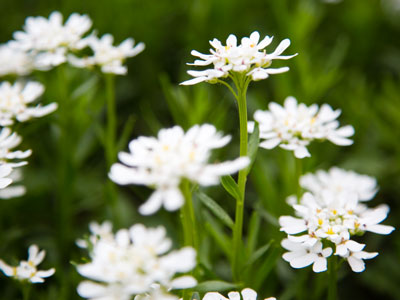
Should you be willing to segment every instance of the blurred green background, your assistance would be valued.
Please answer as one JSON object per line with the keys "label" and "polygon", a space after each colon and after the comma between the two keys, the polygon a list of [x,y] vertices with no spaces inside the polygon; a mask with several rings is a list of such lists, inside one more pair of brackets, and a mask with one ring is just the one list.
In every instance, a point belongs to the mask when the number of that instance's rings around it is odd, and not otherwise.
{"label": "blurred green background", "polygon": [[[304,160],[306,171],[338,166],[376,177],[381,188],[370,206],[386,203],[392,208],[385,224],[400,227],[400,0],[344,0],[334,5],[317,0],[251,0],[245,1],[213,0],[159,0],[155,1],[131,0],[96,1],[80,0],[56,1],[52,0],[0,1],[0,41],[4,43],[11,39],[14,31],[21,30],[27,16],[47,16],[54,10],[60,10],[66,19],[73,12],[88,14],[99,34],[112,33],[118,43],[128,37],[146,43],[146,51],[127,61],[128,75],[117,78],[118,131],[121,138],[119,150],[125,150],[129,140],[139,135],[154,135],[161,128],[178,124],[186,128],[194,124],[208,122],[234,137],[232,145],[218,154],[219,159],[238,156],[238,118],[234,100],[225,87],[203,83],[192,87],[177,86],[179,82],[189,79],[186,63],[195,60],[189,55],[192,49],[206,53],[210,47],[208,41],[214,38],[224,41],[231,32],[242,38],[257,29],[262,36],[271,35],[275,37],[271,50],[285,37],[293,42],[284,54],[300,53],[297,57],[287,62],[274,62],[274,66],[289,66],[291,71],[249,85],[249,120],[256,109],[266,109],[269,101],[281,102],[291,94],[303,103],[327,103],[342,110],[341,123],[355,126],[354,146],[338,147],[328,143],[311,145],[312,158]],[[21,125],[18,131],[25,139],[20,148],[34,150],[24,171],[24,183],[27,187],[27,195],[17,199],[0,201],[0,257],[10,263],[26,257],[26,248],[35,242],[49,253],[42,267],[57,266],[56,275],[34,289],[33,299],[80,299],[74,290],[81,279],[69,261],[79,262],[84,253],[74,245],[74,240],[84,235],[91,220],[101,221],[111,216],[105,200],[104,187],[107,177],[101,140],[101,132],[105,117],[104,98],[104,79],[98,74],[67,68],[65,83],[70,100],[71,140],[71,187],[63,192],[57,184],[57,153],[60,130],[56,125],[60,113]],[[272,238],[278,246],[282,236],[276,224],[277,217],[291,212],[284,199],[294,192],[294,164],[291,153],[277,149],[270,151],[260,149],[248,183],[245,223],[249,223],[252,210],[258,211],[251,219],[260,226],[254,247],[260,248]],[[339,286],[339,299],[400,299],[400,234],[396,231],[389,236],[366,234],[361,240],[367,244],[366,251],[379,251],[379,257],[367,262],[366,272],[353,274],[347,266],[343,266]],[[249,268],[245,283],[259,291],[260,296],[275,296],[279,299],[318,299],[321,287],[327,279],[326,274],[315,274],[306,270],[293,270],[280,257],[279,247],[272,246]],[[180,226],[178,215],[162,212],[145,219],[136,212],[136,207],[146,199],[151,190],[141,187],[118,187],[119,195],[120,227],[126,227],[138,222],[166,225],[178,247]],[[204,279],[220,278],[230,281],[229,267],[219,247],[213,247],[214,240],[209,237],[203,240]],[[43,102],[57,101],[59,83],[54,70],[35,77],[47,86]],[[67,237],[61,237],[58,198],[64,192],[70,203]],[[231,234],[195,199],[205,229]],[[21,299],[15,283],[0,275],[0,299]],[[234,216],[234,204],[219,186],[206,191]]]}

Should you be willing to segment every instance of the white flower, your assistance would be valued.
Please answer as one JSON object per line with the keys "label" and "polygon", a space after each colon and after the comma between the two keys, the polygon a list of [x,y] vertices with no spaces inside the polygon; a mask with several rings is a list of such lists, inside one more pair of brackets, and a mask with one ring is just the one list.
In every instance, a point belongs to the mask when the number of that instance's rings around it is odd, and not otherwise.
{"label": "white flower", "polygon": [[10,175],[12,171],[12,168],[9,164],[5,163],[0,163],[0,191],[8,187],[13,181],[9,176]]}
{"label": "white flower", "polygon": [[[149,229],[140,224],[132,226],[129,230],[122,229],[110,238],[109,233],[98,235],[90,253],[91,262],[77,267],[78,272],[83,276],[95,281],[83,281],[78,287],[78,292],[81,297],[92,299],[130,299],[134,295],[143,295],[144,298],[156,295],[166,295],[166,291],[172,288],[189,288],[198,284],[193,277],[186,275],[176,277],[176,274],[188,272],[196,266],[196,254],[194,249],[187,247],[168,253],[173,243],[165,236],[166,232],[164,227]],[[102,225],[99,229],[103,230],[106,226]],[[154,286],[161,287],[159,292]]]}
{"label": "white flower", "polygon": [[[260,143],[260,147],[267,149],[271,149],[277,146],[287,150],[294,151],[294,155],[298,158],[302,158],[311,156],[306,147],[314,140],[328,140],[337,145],[350,145],[354,142],[347,138],[354,134],[354,130],[352,126],[346,126],[339,128],[339,123],[336,119],[340,114],[340,110],[334,110],[327,104],[322,105],[320,109],[315,104],[308,107],[304,104],[297,104],[297,100],[293,97],[287,97],[283,106],[273,102],[269,103],[269,110],[265,111],[257,110],[254,115],[254,119],[259,123],[260,133],[260,138],[264,140]],[[254,123],[249,122],[249,131],[253,131]]]}
{"label": "white flower", "polygon": [[[297,217],[281,216],[279,220],[281,230],[288,234],[288,238],[282,242],[282,246],[291,252],[285,253],[283,258],[295,268],[302,268],[314,262],[315,254],[321,253],[322,242],[335,248],[335,254],[347,260],[354,272],[361,272],[365,269],[363,260],[375,257],[378,253],[369,253],[362,251],[366,246],[351,239],[353,235],[368,231],[380,234],[390,234],[395,227],[380,224],[387,216],[389,209],[387,205],[381,205],[374,209],[369,208],[362,202],[371,199],[377,190],[376,180],[371,177],[359,175],[354,172],[347,172],[333,167],[330,172],[318,171],[317,175],[309,174],[305,175],[300,178],[303,188],[308,189],[313,193],[306,192],[301,198],[299,203],[291,201],[291,205],[294,209]],[[326,258],[331,254],[331,250],[328,256],[324,252],[318,256],[324,258],[323,262],[320,258],[316,267],[318,272],[326,270]],[[344,175],[341,179],[338,174]]]}
{"label": "white flower", "polygon": [[274,59],[289,59],[297,55],[285,56],[281,55],[286,48],[290,45],[290,40],[286,39],[281,42],[273,53],[267,54],[264,48],[268,46],[272,41],[272,37],[267,36],[260,41],[260,34],[256,31],[249,36],[242,38],[240,46],[238,45],[236,36],[231,34],[227,39],[225,46],[217,38],[209,42],[214,49],[210,49],[210,54],[203,54],[194,50],[190,53],[200,59],[189,65],[200,66],[208,66],[212,64],[213,68],[202,71],[188,71],[188,74],[195,78],[181,83],[183,85],[192,85],[204,81],[212,83],[216,83],[218,78],[224,78],[233,72],[244,72],[254,80],[259,80],[267,78],[271,74],[276,74],[288,71],[289,67],[277,68],[279,69],[268,68]]}
{"label": "white flower", "polygon": [[[14,132],[12,132],[10,128],[4,127],[0,132],[0,162],[7,162],[11,160],[18,159],[22,159],[26,158],[31,155],[31,150],[22,151],[18,150],[13,152],[12,149],[19,145],[23,139]],[[26,162],[9,162],[10,167],[16,167],[21,166],[26,164]]]}
{"label": "white flower", "polygon": [[28,281],[32,283],[43,283],[45,278],[52,276],[56,270],[53,268],[45,271],[41,271],[37,270],[37,266],[42,262],[45,256],[45,251],[43,250],[39,252],[39,249],[37,245],[30,245],[28,252],[29,256],[27,261],[21,261],[17,267],[12,267],[0,260],[0,268],[6,276],[12,277],[18,280],[24,281]]}
{"label": "white flower", "polygon": [[9,46],[9,44],[0,45],[0,76],[12,75],[16,75],[21,76],[28,75],[33,69],[33,62],[30,56],[24,51],[18,49],[14,49]]}
{"label": "white flower", "polygon": [[57,103],[52,103],[45,106],[38,105],[34,107],[27,106],[43,94],[44,90],[44,86],[37,82],[30,81],[26,84],[22,84],[21,82],[17,82],[12,85],[8,82],[4,82],[0,84],[0,126],[8,126],[13,124],[15,119],[20,122],[26,121],[34,117],[41,117],[50,113],[57,109]]}
{"label": "white flower", "polygon": [[[237,292],[232,292],[228,293],[228,295],[229,299],[216,292],[209,292],[204,295],[203,300],[240,300],[241,298],[244,300],[256,300],[257,298],[257,293],[253,290],[249,288],[246,288],[241,291],[241,293]],[[266,299],[264,300],[276,300],[276,298],[274,297],[270,297]]]}
{"label": "white flower", "polygon": [[[7,186],[3,188],[0,179],[0,199],[9,199],[19,197],[24,195],[26,191],[25,187],[22,185],[14,184]],[[17,182],[22,180],[22,173],[20,169],[12,169],[11,167],[3,164],[0,168],[0,175],[8,173],[8,170],[11,170],[11,173],[9,173],[9,177],[7,178],[2,178],[2,180],[6,179],[9,182]],[[2,173],[1,169],[3,166],[7,166],[9,169],[4,173]]]}
{"label": "white flower", "polygon": [[113,46],[113,36],[109,34],[105,34],[99,39],[96,35],[92,34],[83,42],[91,48],[94,54],[88,57],[79,58],[73,55],[69,56],[69,62],[73,65],[77,67],[83,68],[95,66],[100,66],[103,73],[110,73],[122,75],[127,74],[127,67],[122,64],[126,58],[135,56],[144,50],[145,46],[144,43],[139,43],[134,48],[134,40],[131,38],[126,39],[118,46]]}
{"label": "white flower", "polygon": [[48,19],[41,17],[27,17],[24,27],[24,31],[19,31],[14,33],[14,37],[15,41],[10,42],[11,46],[17,49],[28,52],[34,56],[35,65],[38,69],[47,70],[63,63],[67,60],[66,56],[69,50],[77,50],[83,35],[90,29],[92,22],[88,16],[74,13],[68,19],[63,26],[63,15],[56,11],[51,13]]}
{"label": "white flower", "polygon": [[151,137],[141,137],[130,142],[129,147],[130,153],[120,152],[119,158],[123,164],[116,163],[111,168],[109,176],[113,181],[119,184],[138,184],[150,186],[156,189],[145,204],[139,208],[140,213],[147,215],[156,212],[162,205],[169,211],[177,210],[183,205],[184,199],[179,187],[181,180],[185,178],[202,186],[218,185],[220,176],[234,173],[248,165],[249,157],[240,157],[233,161],[213,164],[208,164],[212,149],[221,148],[230,142],[230,136],[222,136],[213,125],[206,124],[193,126],[185,133],[179,125],[169,129],[160,130],[157,138]]}
{"label": "white flower", "polygon": [[378,190],[376,179],[370,176],[357,174],[356,172],[344,170],[333,166],[329,171],[320,170],[315,173],[317,174],[308,174],[301,176],[300,185],[311,192],[315,195],[320,195],[321,198],[323,193],[329,193],[333,197],[339,198],[342,197],[355,197],[360,201],[367,201],[372,199]]}
{"label": "white flower", "polygon": [[283,259],[289,263],[294,268],[303,268],[312,264],[313,264],[313,272],[322,272],[327,270],[327,259],[332,253],[332,248],[325,248],[324,250],[321,242],[317,242],[314,246],[310,247],[300,243],[293,242],[288,239],[284,239],[281,244],[283,248],[290,251],[283,254]]}

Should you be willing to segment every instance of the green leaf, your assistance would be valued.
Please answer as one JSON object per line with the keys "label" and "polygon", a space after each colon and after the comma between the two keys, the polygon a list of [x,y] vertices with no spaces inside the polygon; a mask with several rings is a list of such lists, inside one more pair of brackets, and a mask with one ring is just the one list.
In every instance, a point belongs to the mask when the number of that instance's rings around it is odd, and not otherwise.
{"label": "green leaf", "polygon": [[246,247],[246,251],[247,257],[250,257],[254,251],[255,247],[256,249],[258,239],[257,239],[259,231],[261,220],[259,213],[255,210],[252,214],[250,220],[249,225],[247,242]]}
{"label": "green leaf", "polygon": [[255,251],[250,257],[247,261],[245,267],[250,266],[265,254],[269,249],[270,248],[273,241],[271,241],[269,242]]}
{"label": "green leaf", "polygon": [[215,241],[220,248],[225,254],[228,258],[230,258],[232,254],[231,243],[229,238],[223,231],[220,225],[220,224],[217,223],[209,212],[205,210],[203,210],[203,214],[206,221],[204,226],[211,236]]}
{"label": "green leaf", "polygon": [[274,245],[274,246],[269,253],[269,254],[260,266],[257,266],[256,272],[252,273],[254,277],[252,281],[255,289],[258,290],[274,267],[281,254],[281,249],[279,245]]}
{"label": "green leaf", "polygon": [[117,151],[122,150],[120,149],[125,149],[126,145],[131,134],[133,130],[133,129],[136,119],[132,114],[128,119],[124,126],[121,136],[117,144]]}
{"label": "green leaf", "polygon": [[201,192],[198,192],[197,195],[198,197],[204,205],[208,207],[214,215],[220,219],[223,223],[232,229],[234,226],[234,222],[221,206],[211,198],[205,194]]}
{"label": "green leaf", "polygon": [[217,291],[224,291],[237,288],[235,284],[223,281],[214,280],[212,281],[205,281],[201,283],[198,284],[194,289],[198,291],[203,293]]}
{"label": "green leaf", "polygon": [[254,129],[249,140],[248,151],[248,156],[250,159],[250,163],[248,167],[247,168],[247,175],[250,171],[251,170],[256,158],[260,140],[259,133],[259,124],[256,122],[255,121],[254,128]]}
{"label": "green leaf", "polygon": [[239,200],[241,197],[240,191],[238,186],[234,179],[230,176],[229,175],[225,176],[222,176],[220,180],[222,185],[224,188],[234,199]]}

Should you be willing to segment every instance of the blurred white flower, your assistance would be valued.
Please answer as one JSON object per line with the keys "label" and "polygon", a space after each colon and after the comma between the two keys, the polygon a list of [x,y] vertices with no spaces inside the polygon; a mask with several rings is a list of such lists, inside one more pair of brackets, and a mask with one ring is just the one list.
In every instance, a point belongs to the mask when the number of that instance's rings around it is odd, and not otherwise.
{"label": "blurred white flower", "polygon": [[78,286],[78,292],[81,297],[92,299],[130,299],[134,295],[150,293],[146,297],[152,294],[163,294],[171,288],[189,288],[198,284],[193,277],[187,275],[175,277],[179,273],[185,273],[193,269],[196,264],[196,253],[193,248],[187,247],[169,253],[172,243],[166,236],[165,227],[147,228],[140,224],[136,224],[128,230],[122,228],[111,239],[107,234],[104,239],[100,234],[90,253],[91,262],[77,267],[78,272],[83,276],[97,282],[85,281]]}
{"label": "blurred white flower", "polygon": [[231,174],[246,167],[249,163],[249,157],[241,157],[231,161],[212,164],[208,164],[211,154],[211,150],[225,146],[230,140],[230,136],[222,136],[213,125],[205,124],[200,126],[196,124],[185,133],[181,127],[177,126],[167,129],[160,130],[157,137],[141,137],[130,142],[129,147],[130,153],[120,152],[119,158],[123,164],[117,163],[112,166],[109,176],[113,181],[119,184],[139,184],[152,187],[156,189],[145,204],[139,208],[140,213],[147,215],[155,212],[163,205],[169,211],[177,210],[183,205],[184,199],[179,187],[181,180],[185,178],[202,186],[218,185],[220,176]]}
{"label": "blurred white flower", "polygon": [[25,22],[24,31],[18,31],[13,34],[14,40],[10,42],[10,46],[16,49],[27,52],[34,57],[34,63],[36,68],[43,70],[47,70],[66,62],[67,58],[66,56],[69,50],[75,50],[79,49],[79,43],[83,36],[92,26],[92,22],[87,15],[80,15],[75,13],[70,16],[63,25],[63,15],[59,12],[55,11],[50,14],[48,19],[41,16],[37,17],[28,17]]}
{"label": "blurred white flower", "polygon": [[17,82],[12,85],[8,82],[2,82],[0,85],[0,126],[8,126],[13,124],[15,119],[20,122],[26,121],[34,117],[41,117],[50,113],[57,109],[57,103],[52,103],[45,106],[38,105],[34,107],[27,106],[43,94],[44,90],[44,86],[37,82],[30,81],[24,85],[22,82]]}
{"label": "blurred white flower", "polygon": [[31,150],[22,151],[18,150],[13,152],[12,149],[19,145],[23,139],[14,132],[12,132],[10,128],[6,127],[0,131],[0,162],[7,162],[11,167],[15,167],[25,165],[27,162],[12,162],[12,160],[18,159],[22,159],[26,158],[31,155]]}
{"label": "blurred white flower", "polygon": [[[257,293],[253,290],[249,288],[246,288],[241,291],[241,293],[237,292],[229,292],[228,295],[229,299],[220,294],[216,292],[209,292],[204,295],[203,300],[240,300],[242,296],[242,300],[256,300],[257,298]],[[264,300],[276,300],[276,298],[274,297],[270,297],[268,298]]]}
{"label": "blurred white flower", "polygon": [[217,38],[209,42],[214,49],[210,49],[210,54],[203,54],[193,50],[190,54],[201,59],[189,65],[198,66],[206,66],[213,65],[213,68],[202,71],[188,71],[188,74],[196,78],[180,83],[183,85],[192,85],[204,81],[214,83],[220,78],[228,77],[230,73],[237,72],[244,73],[255,81],[267,78],[271,74],[276,74],[288,71],[289,67],[274,69],[269,67],[274,59],[289,59],[297,55],[282,56],[283,51],[290,45],[290,40],[286,39],[281,42],[273,53],[267,54],[264,48],[268,46],[272,41],[272,37],[267,36],[260,41],[260,34],[256,31],[248,37],[243,37],[239,46],[235,35],[230,34],[224,46]]}
{"label": "blurred white flower", "polygon": [[[0,181],[0,199],[9,199],[19,197],[24,195],[26,191],[26,188],[22,185],[18,184],[14,184],[6,186],[7,187],[2,188],[1,179]],[[22,173],[20,169],[12,169],[11,173],[9,173],[8,178],[1,178],[3,179],[11,180],[11,183],[17,182],[22,180]],[[0,178],[2,174],[2,173],[1,171],[1,167],[0,168]],[[2,166],[7,166],[7,164],[3,165]],[[8,172],[4,172],[3,174],[5,174]],[[10,166],[7,167],[11,168]]]}
{"label": "blurred white flower", "polygon": [[10,173],[11,174],[13,169],[12,168],[9,164],[2,162],[4,163],[0,163],[0,191],[8,187],[13,181],[10,177]]}
{"label": "blurred white flower", "polygon": [[[368,208],[363,202],[372,198],[377,190],[375,178],[361,175],[354,172],[345,171],[337,168],[332,168],[330,172],[318,171],[316,175],[308,174],[301,177],[302,187],[312,192],[306,192],[301,198],[299,204],[291,202],[297,217],[283,216],[279,219],[281,230],[288,234],[288,238],[282,242],[282,246],[289,251],[282,257],[295,268],[301,268],[316,262],[313,269],[316,272],[326,271],[326,258],[331,255],[332,249],[323,253],[321,243],[335,248],[334,254],[346,259],[354,272],[362,272],[365,268],[363,260],[375,257],[379,253],[368,253],[363,251],[365,244],[361,244],[351,239],[352,235],[361,234],[367,231],[387,235],[393,231],[395,227],[379,224],[387,217],[389,210],[388,205],[381,205],[373,209]],[[318,261],[314,260],[318,254]],[[342,179],[337,175],[342,174]]]}
{"label": "blurred white flower", "polygon": [[[306,147],[314,140],[328,140],[337,145],[345,146],[350,145],[354,142],[348,138],[354,134],[354,128],[350,125],[339,128],[339,123],[336,119],[340,114],[341,110],[334,110],[327,104],[322,105],[320,109],[314,104],[309,107],[301,103],[299,105],[294,97],[287,97],[283,106],[273,102],[269,103],[269,110],[263,111],[258,109],[254,115],[254,119],[259,123],[260,133],[260,138],[264,140],[260,143],[260,147],[267,149],[271,149],[277,146],[287,150],[294,151],[294,155],[298,158],[302,158],[311,156]],[[254,123],[249,121],[249,132],[253,131]]]}
{"label": "blurred white flower", "polygon": [[43,260],[45,256],[45,250],[39,251],[38,245],[31,245],[28,250],[29,257],[27,261],[21,261],[19,265],[15,267],[10,266],[1,260],[0,261],[0,268],[6,276],[12,277],[18,280],[23,281],[28,281],[32,283],[43,283],[45,278],[52,276],[55,272],[54,268],[44,271],[40,271],[36,268]]}
{"label": "blurred white flower", "polygon": [[[319,170],[314,174],[311,173],[301,176],[300,184],[304,189],[308,190],[318,197],[323,197],[326,199],[327,197],[336,198],[346,197],[351,198],[355,197],[360,201],[368,201],[372,199],[378,190],[376,179],[370,176],[357,174],[356,172],[344,170],[333,166],[329,171]],[[331,195],[322,196],[323,193]]]}
{"label": "blurred white flower", "polygon": [[0,45],[0,76],[12,75],[16,75],[21,76],[28,75],[34,69],[32,58],[24,51],[17,49],[12,49],[8,43],[6,44]]}
{"label": "blurred white flower", "polygon": [[134,48],[134,40],[131,38],[126,39],[118,46],[113,46],[114,37],[110,34],[106,34],[99,38],[93,33],[82,41],[82,45],[89,46],[92,50],[94,54],[91,56],[80,58],[73,55],[69,55],[69,62],[73,65],[80,68],[84,68],[96,66],[100,66],[103,73],[110,73],[122,75],[127,74],[127,67],[122,64],[126,59],[126,58],[135,56],[144,50],[145,46],[144,43],[139,43]]}

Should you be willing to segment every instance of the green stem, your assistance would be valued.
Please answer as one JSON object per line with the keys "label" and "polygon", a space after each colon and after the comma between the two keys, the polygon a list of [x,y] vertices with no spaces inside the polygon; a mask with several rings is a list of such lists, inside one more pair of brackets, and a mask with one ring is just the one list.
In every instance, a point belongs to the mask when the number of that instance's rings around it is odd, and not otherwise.
{"label": "green stem", "polygon": [[[110,74],[106,74],[105,78],[106,82],[106,92],[107,114],[107,118],[105,136],[105,149],[106,167],[108,172],[116,159],[116,102],[115,91],[115,84],[114,75]],[[106,189],[106,193],[108,202],[112,212],[112,219],[114,222],[115,226],[119,227],[118,207],[118,203],[117,192],[114,183],[107,179]]]}
{"label": "green stem", "polygon": [[[247,168],[246,168],[239,171],[238,178],[238,185],[240,193],[240,198],[236,202],[235,225],[233,231],[233,259],[232,263],[233,279],[238,282],[240,278],[240,256],[242,244],[243,219],[245,195],[245,188],[247,177]],[[247,88],[250,82],[245,75],[234,80],[238,93],[238,97],[237,97],[239,116],[240,138],[240,156],[247,156],[248,146],[247,116],[247,102],[246,98]]]}
{"label": "green stem", "polygon": [[329,263],[329,275],[328,294],[328,300],[337,300],[337,257],[334,255],[330,258]]}
{"label": "green stem", "polygon": [[303,170],[302,163],[302,159],[296,158],[295,156],[295,177],[296,183],[295,181],[296,190],[297,202],[300,203],[300,201],[302,194],[302,189],[300,183],[300,178],[302,175]]}
{"label": "green stem", "polygon": [[181,185],[181,190],[183,194],[185,201],[184,205],[182,207],[183,230],[184,232],[184,243],[186,246],[190,246],[197,250],[198,250],[198,238],[199,238],[197,233],[196,222],[193,204],[191,191],[190,190],[190,183],[187,179],[183,179]]}
{"label": "green stem", "polygon": [[60,299],[68,299],[69,289],[69,274],[68,276],[69,263],[68,259],[70,250],[72,232],[73,228],[72,219],[72,202],[74,198],[74,171],[73,156],[74,150],[73,145],[74,141],[72,136],[73,130],[71,127],[74,123],[73,119],[74,115],[73,107],[70,102],[71,100],[68,94],[68,81],[65,72],[65,66],[62,65],[57,68],[58,76],[58,90],[59,94],[58,98],[59,106],[58,111],[59,117],[60,137],[58,143],[58,156],[59,162],[58,167],[58,181],[56,209],[56,213],[58,228],[57,236],[58,242],[59,254],[62,259],[60,268],[63,270],[59,273],[61,278],[63,289],[62,288]]}
{"label": "green stem", "polygon": [[29,300],[30,298],[31,284],[27,283],[22,283],[22,288],[23,300]]}

